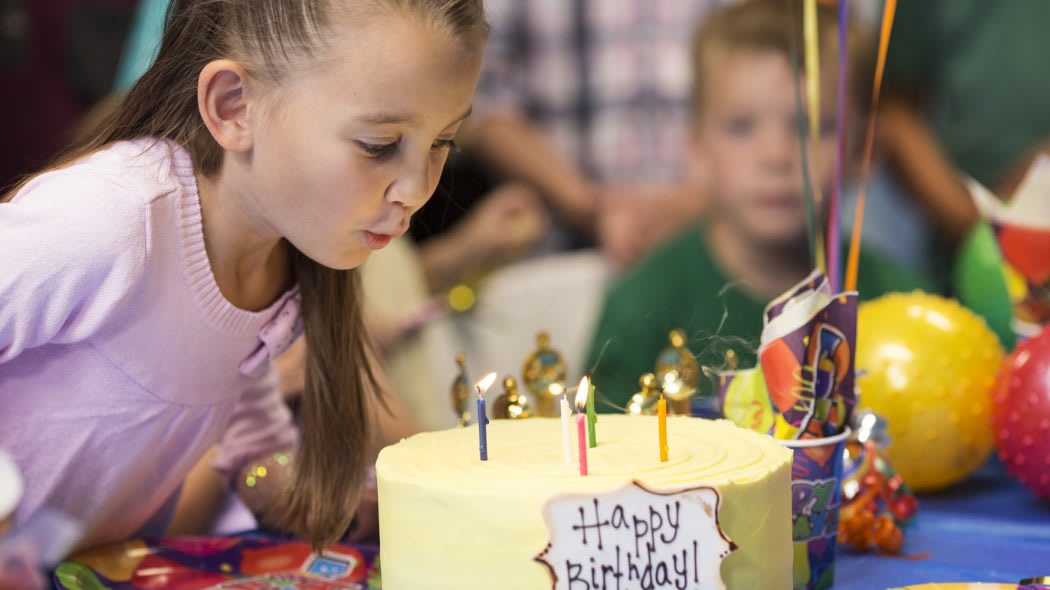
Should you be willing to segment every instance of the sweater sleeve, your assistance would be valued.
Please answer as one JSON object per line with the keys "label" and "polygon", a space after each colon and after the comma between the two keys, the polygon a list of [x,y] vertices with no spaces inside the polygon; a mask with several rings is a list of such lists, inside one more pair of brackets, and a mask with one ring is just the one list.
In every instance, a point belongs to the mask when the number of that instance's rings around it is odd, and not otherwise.
{"label": "sweater sleeve", "polygon": [[64,170],[43,175],[32,181],[10,202],[0,204],[0,363],[10,361],[26,350],[49,343],[75,343],[89,338],[107,323],[143,275],[146,262],[146,204],[123,187],[105,178],[71,170]]}
{"label": "sweater sleeve", "polygon": [[226,477],[231,479],[237,476],[239,470],[253,460],[270,453],[294,449],[298,443],[298,431],[293,423],[291,413],[277,389],[273,371],[266,370],[247,388],[238,401],[232,418],[221,440],[212,466]]}

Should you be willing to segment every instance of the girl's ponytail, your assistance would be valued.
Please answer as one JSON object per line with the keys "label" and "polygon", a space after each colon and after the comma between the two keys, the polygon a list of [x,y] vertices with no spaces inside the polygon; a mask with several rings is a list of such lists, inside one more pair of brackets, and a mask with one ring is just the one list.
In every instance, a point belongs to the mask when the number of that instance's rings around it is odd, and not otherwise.
{"label": "girl's ponytail", "polygon": [[304,329],[307,339],[304,395],[301,413],[303,421],[302,442],[294,465],[295,473],[294,484],[288,491],[285,502],[270,514],[272,520],[290,532],[307,537],[316,545],[337,540],[347,529],[359,497],[359,488],[367,469],[368,446],[372,440],[368,419],[369,411],[368,398],[380,392],[370,365],[369,343],[363,327],[358,274],[356,270],[342,271],[324,267],[291,248],[295,274],[301,292]]}

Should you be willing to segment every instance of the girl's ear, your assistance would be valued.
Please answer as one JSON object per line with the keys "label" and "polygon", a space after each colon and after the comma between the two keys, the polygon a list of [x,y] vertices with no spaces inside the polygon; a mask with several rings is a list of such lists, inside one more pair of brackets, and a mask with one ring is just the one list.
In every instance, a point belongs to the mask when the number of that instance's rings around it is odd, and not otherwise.
{"label": "girl's ear", "polygon": [[251,128],[249,122],[249,78],[245,69],[237,62],[226,59],[211,61],[202,70],[198,80],[198,109],[206,126],[215,140],[224,150],[234,152],[244,152],[250,150],[252,143]]}

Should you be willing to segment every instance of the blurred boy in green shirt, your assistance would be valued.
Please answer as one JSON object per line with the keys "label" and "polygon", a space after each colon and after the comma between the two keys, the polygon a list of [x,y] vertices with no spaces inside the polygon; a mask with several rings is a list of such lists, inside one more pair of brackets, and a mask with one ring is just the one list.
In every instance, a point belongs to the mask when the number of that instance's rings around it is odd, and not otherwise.
{"label": "blurred boy in green shirt", "polygon": [[[742,367],[754,366],[765,304],[806,277],[812,269],[807,242],[805,202],[796,103],[796,80],[791,61],[792,42],[801,43],[801,7],[793,17],[781,1],[757,1],[732,6],[710,17],[699,30],[693,45],[695,92],[690,168],[711,182],[712,210],[705,220],[676,237],[637,266],[608,293],[587,360],[603,400],[622,408],[637,389],[640,375],[652,371],[659,351],[668,345],[668,332],[682,328],[701,366],[721,369],[727,352],[733,349]],[[834,98],[837,85],[836,24],[830,13],[821,12],[822,37],[822,136],[809,146],[811,169],[816,158],[821,164],[810,176],[830,196],[837,139]],[[868,255],[862,255],[858,288],[861,298],[873,298],[886,292],[926,287],[922,281]],[[857,88],[850,102],[851,129],[863,129],[859,122],[863,88]],[[713,395],[714,381],[701,376],[700,395]],[[869,77],[854,58],[853,79]],[[618,411],[607,404],[599,404],[604,411]]]}

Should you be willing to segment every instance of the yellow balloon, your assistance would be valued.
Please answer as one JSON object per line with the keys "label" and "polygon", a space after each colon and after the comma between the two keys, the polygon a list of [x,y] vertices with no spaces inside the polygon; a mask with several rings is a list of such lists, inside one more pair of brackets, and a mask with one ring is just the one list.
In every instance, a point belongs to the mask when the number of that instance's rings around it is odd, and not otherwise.
{"label": "yellow balloon", "polygon": [[859,306],[856,353],[857,382],[860,390],[859,407],[870,409],[886,418],[891,441],[885,452],[891,465],[915,491],[935,491],[960,481],[985,462],[993,446],[993,435],[989,422],[992,386],[1004,354],[996,336],[981,318],[953,300],[916,291],[912,293],[892,293]]}

